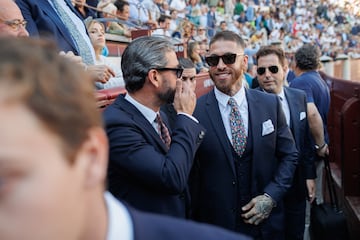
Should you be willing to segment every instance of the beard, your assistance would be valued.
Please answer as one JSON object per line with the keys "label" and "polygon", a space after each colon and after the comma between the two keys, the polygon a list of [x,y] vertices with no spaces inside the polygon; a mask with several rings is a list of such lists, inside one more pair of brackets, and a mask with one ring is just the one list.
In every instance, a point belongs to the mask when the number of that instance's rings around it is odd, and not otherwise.
{"label": "beard", "polygon": [[176,89],[167,88],[166,91],[159,93],[158,92],[158,97],[161,102],[165,104],[170,104],[174,102],[174,100]]}

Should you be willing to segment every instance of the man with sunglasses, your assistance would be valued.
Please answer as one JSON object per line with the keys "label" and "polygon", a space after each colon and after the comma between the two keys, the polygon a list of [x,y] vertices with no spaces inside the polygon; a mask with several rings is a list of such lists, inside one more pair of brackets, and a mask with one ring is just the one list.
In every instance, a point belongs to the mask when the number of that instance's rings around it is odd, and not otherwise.
{"label": "man with sunglasses", "polygon": [[256,239],[283,239],[284,224],[283,196],[290,187],[298,159],[298,154],[293,138],[285,120],[280,101],[276,96],[252,89],[245,89],[243,82],[243,74],[248,62],[248,56],[244,54],[244,42],[239,35],[230,31],[224,31],[216,34],[211,40],[208,54],[206,61],[210,67],[209,74],[215,85],[214,90],[198,99],[194,115],[207,130],[207,134],[197,152],[193,169],[190,180],[193,218],[199,221],[218,225],[228,229],[250,235]]}
{"label": "man with sunglasses", "polygon": [[[196,69],[194,64],[190,59],[186,58],[179,58],[178,60],[180,65],[183,69],[183,74],[182,72],[181,80],[188,83],[193,91],[195,91],[196,87]],[[161,105],[161,109],[167,116],[170,128],[173,129],[175,125],[177,114],[177,113],[174,107],[173,103],[170,103],[162,106]]]}
{"label": "man with sunglasses", "polygon": [[258,89],[279,96],[286,119],[287,123],[291,130],[294,137],[299,154],[299,163],[295,172],[292,186],[284,198],[285,216],[285,239],[294,240],[302,240],[304,235],[305,223],[305,219],[306,199],[312,202],[315,196],[315,182],[316,174],[313,155],[310,140],[310,132],[307,119],[307,105],[305,92],[300,90],[284,86],[285,76],[288,69],[285,58],[285,54],[283,50],[275,46],[263,46],[256,54],[258,66],[257,69],[257,76],[260,86]]}
{"label": "man with sunglasses", "polygon": [[[110,191],[114,196],[127,202],[131,205],[141,210],[185,218],[187,210],[187,181],[192,166],[195,153],[204,136],[204,129],[192,115],[196,102],[196,96],[190,81],[181,81],[183,70],[179,65],[173,46],[168,40],[160,37],[142,37],[131,42],[125,50],[122,56],[122,70],[127,92],[125,96],[121,95],[104,112],[105,125],[110,145],[110,153],[108,173],[108,186]],[[171,130],[168,125],[166,115],[160,112],[160,106],[172,102],[177,113],[175,124],[171,135]]]}

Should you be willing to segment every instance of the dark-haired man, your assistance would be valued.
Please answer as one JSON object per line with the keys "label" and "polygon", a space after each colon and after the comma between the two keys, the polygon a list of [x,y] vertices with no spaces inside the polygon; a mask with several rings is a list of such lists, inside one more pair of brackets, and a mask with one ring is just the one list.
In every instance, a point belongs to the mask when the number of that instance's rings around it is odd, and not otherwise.
{"label": "dark-haired man", "polygon": [[[191,116],[196,105],[196,95],[190,83],[181,81],[183,70],[179,65],[173,46],[169,41],[161,37],[142,37],[131,42],[122,55],[122,70],[127,94],[119,96],[114,103],[107,108],[104,113],[105,124],[110,143],[109,182],[109,190],[117,197],[142,210],[185,218],[187,213],[186,198],[188,178],[193,162],[194,155],[204,136],[205,129]],[[172,102],[177,113],[174,129],[170,129],[165,114],[160,111],[160,106]]]}
{"label": "dark-haired man", "polygon": [[245,43],[235,32],[223,31],[217,33],[211,40],[206,60],[209,66],[210,76],[215,85],[214,89],[199,99],[195,110],[194,115],[206,129],[207,133],[196,155],[196,161],[191,179],[191,187],[193,206],[193,216],[196,220],[221,226],[236,231],[250,235],[257,239],[283,239],[284,219],[283,197],[291,185],[293,176],[298,160],[298,153],[292,136],[285,119],[279,99],[275,96],[251,89],[245,89],[242,81],[244,69],[246,69],[248,56],[244,54]]}
{"label": "dark-haired man", "polygon": [[285,78],[288,66],[285,58],[285,54],[283,50],[275,46],[262,46],[256,54],[257,62],[257,78],[260,85],[260,90],[277,95],[280,99],[282,108],[284,112],[287,124],[290,128],[295,140],[297,148],[299,152],[299,163],[296,169],[291,188],[286,194],[284,199],[285,221],[285,239],[292,240],[302,240],[304,235],[305,219],[306,199],[313,201],[315,197],[315,181],[316,175],[312,148],[309,139],[310,135],[307,119],[307,109],[306,96],[304,92],[300,90],[284,86]]}

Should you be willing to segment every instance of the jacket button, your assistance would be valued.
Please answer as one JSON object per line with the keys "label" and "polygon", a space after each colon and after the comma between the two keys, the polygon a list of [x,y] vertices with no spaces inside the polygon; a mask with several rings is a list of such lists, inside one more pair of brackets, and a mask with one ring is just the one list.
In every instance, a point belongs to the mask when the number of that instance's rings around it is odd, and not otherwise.
{"label": "jacket button", "polygon": [[234,181],[232,181],[232,185],[236,185],[236,182]]}

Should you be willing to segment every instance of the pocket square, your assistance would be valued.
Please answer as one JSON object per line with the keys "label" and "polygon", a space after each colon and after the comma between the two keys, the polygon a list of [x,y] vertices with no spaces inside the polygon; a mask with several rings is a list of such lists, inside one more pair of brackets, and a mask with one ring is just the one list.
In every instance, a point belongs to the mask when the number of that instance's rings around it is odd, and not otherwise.
{"label": "pocket square", "polygon": [[306,112],[300,112],[300,121],[306,118]]}
{"label": "pocket square", "polygon": [[268,121],[263,122],[262,127],[262,136],[268,135],[269,134],[273,132],[274,131],[274,127],[272,122],[271,119],[266,120]]}

